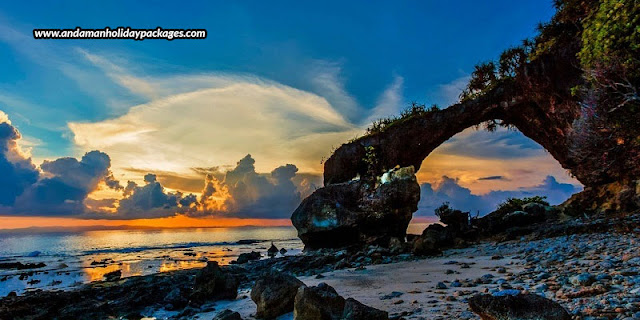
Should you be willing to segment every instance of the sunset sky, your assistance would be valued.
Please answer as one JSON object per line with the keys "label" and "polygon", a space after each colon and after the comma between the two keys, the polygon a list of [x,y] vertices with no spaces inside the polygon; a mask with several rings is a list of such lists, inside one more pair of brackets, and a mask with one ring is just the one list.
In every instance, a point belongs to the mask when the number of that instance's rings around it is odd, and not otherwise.
{"label": "sunset sky", "polygon": [[[455,1],[362,2],[326,1],[311,3],[287,0],[276,7],[270,2],[192,2],[168,7],[131,2],[88,3],[83,1],[26,6],[13,2],[0,3],[0,228],[106,225],[193,226],[285,225],[300,200],[322,184],[322,160],[329,156],[333,148],[361,134],[373,119],[396,114],[413,101],[445,107],[455,102],[476,63],[497,58],[501,51],[535,34],[535,25],[553,16],[551,1]],[[418,216],[431,216],[435,205],[447,200],[463,210],[487,212],[507,196],[543,194],[558,204],[581,187],[543,148],[516,131],[485,132],[470,128],[455,136],[426,159],[418,176],[424,192]],[[209,31],[205,40],[34,40],[33,28],[76,28],[130,27],[135,28],[197,28]]]}

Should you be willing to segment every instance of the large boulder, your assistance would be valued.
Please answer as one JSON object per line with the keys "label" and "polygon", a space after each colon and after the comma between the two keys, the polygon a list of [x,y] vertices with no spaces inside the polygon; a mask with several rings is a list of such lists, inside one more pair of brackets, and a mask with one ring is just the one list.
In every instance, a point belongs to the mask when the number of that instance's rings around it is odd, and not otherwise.
{"label": "large boulder", "polygon": [[238,281],[234,276],[222,270],[215,261],[210,261],[205,268],[201,269],[196,276],[194,284],[193,291],[191,295],[191,299],[198,302],[202,302],[211,300],[234,299],[237,297]]}
{"label": "large boulder", "polygon": [[556,302],[535,294],[525,294],[511,295],[495,296],[484,294],[480,294],[469,299],[469,305],[472,311],[479,315],[484,320],[567,320],[571,319],[569,313],[560,305]]}
{"label": "large boulder", "polygon": [[449,248],[454,245],[454,235],[450,227],[445,227],[439,224],[432,224],[425,229],[422,234],[414,240],[413,247],[413,253],[416,255],[435,255],[440,254],[442,250]]}
{"label": "large boulder", "polygon": [[315,287],[308,287],[304,286],[299,288],[295,298],[294,309],[294,320],[305,320],[309,319],[320,320],[389,320],[387,312],[367,306],[352,298],[346,300],[336,293],[335,289],[325,283],[321,283]]}
{"label": "large boulder", "polygon": [[307,248],[341,247],[356,244],[368,244],[373,243],[387,245],[392,237],[404,239],[408,225],[420,199],[420,189],[415,176],[414,167],[407,167],[389,171],[375,181],[368,179],[355,180],[326,186],[317,190],[302,202],[294,212],[291,218],[299,236]]}
{"label": "large boulder", "polygon": [[317,286],[313,287],[300,287],[296,295],[294,306],[294,319],[305,320],[305,319],[324,320],[337,320],[342,316],[345,306],[345,299],[338,294],[335,289],[325,283],[321,283]]}
{"label": "large boulder", "polygon": [[258,260],[263,256],[258,252],[252,251],[248,253],[241,253],[236,260],[231,262],[233,264],[244,264],[250,261]]}
{"label": "large boulder", "polygon": [[352,298],[348,298],[345,302],[345,307],[342,316],[341,320],[389,320],[388,312],[384,311],[365,305],[358,301]]}
{"label": "large boulder", "polygon": [[251,299],[256,303],[257,307],[256,318],[263,319],[271,319],[294,310],[294,301],[299,288],[305,284],[293,276],[285,273],[274,271],[263,275],[256,281],[251,291]]}

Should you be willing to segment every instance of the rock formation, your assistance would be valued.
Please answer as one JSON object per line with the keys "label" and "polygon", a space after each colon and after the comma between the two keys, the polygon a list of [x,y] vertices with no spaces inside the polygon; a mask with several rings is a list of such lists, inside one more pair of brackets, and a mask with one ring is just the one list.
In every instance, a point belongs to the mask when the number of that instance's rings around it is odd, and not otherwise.
{"label": "rock formation", "polygon": [[293,225],[297,228],[299,236],[308,248],[337,247],[359,243],[380,243],[385,245],[393,238],[404,239],[407,227],[418,204],[420,195],[420,188],[415,177],[413,167],[407,167],[386,173],[382,178],[375,181],[361,179],[328,185],[316,191],[302,202],[292,216]]}
{"label": "rock formation", "polygon": [[387,312],[363,304],[352,298],[345,299],[338,294],[334,288],[325,283],[321,283],[317,286],[313,287],[308,287],[304,286],[299,288],[295,298],[294,311],[294,319],[339,320],[388,320],[389,317]]}
{"label": "rock formation", "polygon": [[237,279],[233,276],[225,272],[219,267],[217,262],[208,261],[205,268],[201,269],[196,275],[192,294],[190,298],[195,301],[205,301],[217,299],[236,299],[239,284]]}
{"label": "rock formation", "polygon": [[534,320],[538,319],[557,320],[568,320],[572,318],[567,311],[558,303],[535,294],[524,294],[497,296],[493,296],[485,294],[480,294],[469,299],[469,305],[472,311],[478,314],[484,320]]}
{"label": "rock formation", "polygon": [[293,276],[285,273],[274,271],[263,275],[256,281],[251,291],[251,299],[256,303],[257,307],[256,318],[261,319],[272,319],[292,311],[294,307],[294,300],[299,287],[304,286],[304,283]]}

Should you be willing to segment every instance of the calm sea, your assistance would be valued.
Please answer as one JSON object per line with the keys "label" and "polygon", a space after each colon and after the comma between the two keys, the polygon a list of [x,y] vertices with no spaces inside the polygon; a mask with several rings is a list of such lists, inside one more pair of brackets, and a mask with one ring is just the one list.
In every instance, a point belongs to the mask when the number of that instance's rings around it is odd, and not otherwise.
{"label": "calm sea", "polygon": [[[137,276],[182,269],[205,267],[207,261],[216,261],[222,265],[228,264],[244,252],[260,251],[266,259],[266,252],[272,243],[278,248],[285,248],[285,255],[294,255],[302,253],[303,245],[293,227],[245,227],[243,228],[200,228],[145,230],[110,230],[75,232],[54,232],[32,233],[0,232],[0,264],[16,262],[27,263],[42,263],[46,265],[40,268],[23,270],[0,268],[0,297],[14,291],[19,294],[35,289],[64,290],[93,281],[103,280],[106,273],[120,270],[123,277]],[[410,224],[408,232],[419,234],[428,224]]]}

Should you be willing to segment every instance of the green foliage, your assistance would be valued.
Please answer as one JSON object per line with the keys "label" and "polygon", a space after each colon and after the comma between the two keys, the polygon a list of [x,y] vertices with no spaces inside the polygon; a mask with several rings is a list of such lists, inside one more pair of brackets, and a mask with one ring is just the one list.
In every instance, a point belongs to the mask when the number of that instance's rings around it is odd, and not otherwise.
{"label": "green foliage", "polygon": [[526,46],[521,47],[515,47],[505,50],[501,55],[499,60],[498,73],[501,78],[511,78],[515,77],[520,74],[525,65],[527,61],[528,54]]}
{"label": "green foliage", "polygon": [[582,33],[582,47],[578,55],[582,65],[586,69],[593,68],[601,64],[620,63],[624,69],[637,74],[640,60],[640,1],[603,0],[594,14],[583,22],[584,29]]}
{"label": "green foliage", "polygon": [[598,3],[597,1],[573,0],[554,0],[554,5],[556,9],[556,13],[548,23],[540,23],[537,29],[539,33],[535,38],[533,42],[534,48],[529,56],[529,60],[532,61],[537,59],[544,54],[553,54],[565,50],[570,49],[574,40],[579,39],[582,31],[582,21],[591,14]]}
{"label": "green foliage", "polygon": [[461,96],[461,100],[465,100],[472,99],[478,96],[491,87],[496,84],[497,81],[496,66],[494,62],[490,61],[476,65],[474,70],[472,74],[466,89],[462,92]]}
{"label": "green foliage", "polygon": [[375,120],[370,127],[367,128],[367,135],[378,133],[383,131],[390,126],[412,117],[426,114],[439,111],[440,109],[436,104],[432,105],[431,107],[427,107],[423,104],[419,104],[413,101],[409,106],[402,111],[399,116],[397,116]]}
{"label": "green foliage", "polygon": [[454,209],[450,207],[450,203],[448,202],[444,202],[443,204],[434,210],[435,215],[438,217],[446,216],[452,214],[454,211]]}
{"label": "green foliage", "polygon": [[479,129],[481,125],[483,126],[486,131],[491,132],[495,132],[499,126],[500,127],[505,128],[509,130],[516,130],[517,128],[513,125],[507,122],[506,121],[493,119],[485,122],[480,125],[476,126],[476,129]]}
{"label": "green foliage", "polygon": [[365,149],[365,156],[363,160],[363,161],[367,166],[367,177],[364,178],[371,178],[375,179],[377,175],[378,159],[376,151],[374,146],[366,146]]}
{"label": "green foliage", "polygon": [[547,206],[550,204],[546,200],[547,196],[535,196],[531,197],[526,197],[521,199],[517,198],[507,198],[507,200],[499,204],[495,212],[500,213],[508,213],[521,210],[524,205],[531,203],[538,203]]}
{"label": "green foliage", "polygon": [[588,173],[596,177],[606,171],[609,178],[615,179],[627,174],[635,169],[640,158],[640,136],[638,126],[640,118],[640,1],[635,0],[622,1],[603,0],[597,3],[590,14],[582,21],[581,47],[578,56],[586,82],[571,91],[582,100],[582,115],[576,123],[571,153],[574,158],[583,163],[590,163],[591,167],[603,169]]}

